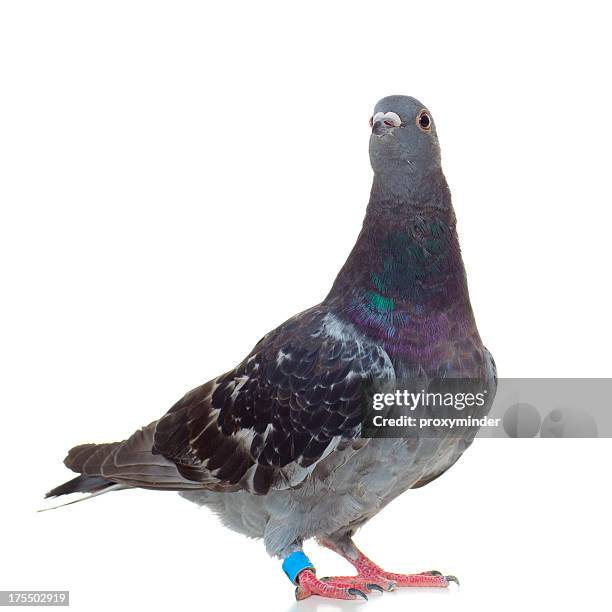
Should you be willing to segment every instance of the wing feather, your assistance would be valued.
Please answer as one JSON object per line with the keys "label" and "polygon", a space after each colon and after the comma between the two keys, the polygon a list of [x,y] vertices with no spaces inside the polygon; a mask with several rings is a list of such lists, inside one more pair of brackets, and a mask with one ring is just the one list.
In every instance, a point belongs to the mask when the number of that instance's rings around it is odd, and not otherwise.
{"label": "wing feather", "polygon": [[359,335],[349,323],[345,324],[328,312],[316,308],[295,317],[262,339],[244,361],[233,370],[188,393],[159,421],[155,429],[154,450],[175,464],[181,475],[190,480],[213,481],[217,488],[242,488],[263,495],[272,487],[294,486],[302,481],[320,461],[338,448],[339,444],[359,439],[362,418],[375,382],[394,373],[389,359],[382,349]]}

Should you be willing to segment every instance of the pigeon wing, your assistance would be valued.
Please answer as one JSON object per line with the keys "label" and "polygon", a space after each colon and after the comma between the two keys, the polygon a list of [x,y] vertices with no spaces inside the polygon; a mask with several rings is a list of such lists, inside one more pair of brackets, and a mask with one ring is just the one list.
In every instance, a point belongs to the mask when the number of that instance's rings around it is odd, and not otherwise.
{"label": "pigeon wing", "polygon": [[348,324],[341,324],[334,315],[316,308],[293,318],[262,339],[244,361],[231,371],[193,390],[184,397],[156,424],[153,451],[174,462],[182,476],[192,481],[207,482],[206,488],[227,489],[246,489],[257,494],[265,494],[271,487],[282,488],[298,485],[328,455],[355,442],[359,438],[364,411],[367,407],[373,384],[394,375],[390,360],[382,348],[357,335]]}

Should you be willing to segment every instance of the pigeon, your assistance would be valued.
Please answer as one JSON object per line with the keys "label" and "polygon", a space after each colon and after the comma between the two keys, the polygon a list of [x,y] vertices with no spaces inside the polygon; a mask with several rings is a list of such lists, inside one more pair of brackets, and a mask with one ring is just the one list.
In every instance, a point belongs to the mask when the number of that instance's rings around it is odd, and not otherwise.
{"label": "pigeon", "polygon": [[[48,498],[78,492],[92,496],[127,488],[175,491],[188,500],[212,510],[228,528],[263,541],[268,554],[279,559],[299,601],[313,595],[350,600],[399,587],[447,587],[458,579],[435,570],[416,573],[397,573],[384,570],[358,549],[353,539],[355,532],[401,493],[425,485],[445,473],[471,444],[478,426],[434,435],[364,436],[364,423],[376,389],[398,389],[414,381],[468,379],[480,381],[490,392],[484,405],[464,409],[464,415],[479,417],[488,414],[497,381],[494,360],[481,341],[470,302],[449,188],[442,170],[438,135],[431,112],[415,98],[394,94],[378,101],[370,121],[369,153],[373,174],[369,203],[357,241],[324,300],[267,333],[237,367],[188,392],[165,415],[120,442],[78,445],[69,451],[64,464],[79,475],[46,493]],[[319,578],[314,565],[303,551],[303,543],[311,538],[339,554],[354,566],[357,575]]]}

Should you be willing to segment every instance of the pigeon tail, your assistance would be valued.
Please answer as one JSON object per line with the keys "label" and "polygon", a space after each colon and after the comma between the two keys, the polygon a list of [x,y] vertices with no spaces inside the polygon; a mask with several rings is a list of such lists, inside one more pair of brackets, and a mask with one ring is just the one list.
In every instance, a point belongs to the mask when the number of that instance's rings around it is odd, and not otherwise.
{"label": "pigeon tail", "polygon": [[80,475],[75,478],[47,492],[46,498],[78,492],[90,494],[85,499],[110,491],[135,487],[150,489],[179,491],[205,488],[209,483],[214,484],[212,477],[208,480],[201,478],[197,481],[187,479],[179,471],[177,465],[154,451],[153,439],[156,421],[137,431],[125,441],[97,444],[89,443],[76,446],[69,451],[64,461],[64,465]]}
{"label": "pigeon tail", "polygon": [[121,442],[99,444],[84,444],[71,448],[63,463],[73,471],[81,473],[78,476],[52,489],[45,494],[45,499],[76,493],[86,493],[90,495],[75,501],[81,501],[117,488],[117,483],[102,476],[100,472],[102,462],[114,452]]}

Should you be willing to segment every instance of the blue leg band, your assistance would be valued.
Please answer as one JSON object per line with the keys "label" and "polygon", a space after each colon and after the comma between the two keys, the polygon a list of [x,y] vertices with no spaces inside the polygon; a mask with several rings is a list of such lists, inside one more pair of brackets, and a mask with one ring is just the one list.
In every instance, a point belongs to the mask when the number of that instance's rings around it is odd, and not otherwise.
{"label": "blue leg band", "polygon": [[309,569],[314,570],[314,567],[306,555],[301,551],[295,551],[285,558],[282,565],[282,569],[292,583],[297,585],[296,580],[297,576],[305,569]]}

